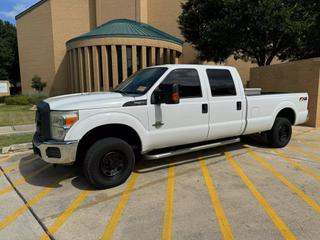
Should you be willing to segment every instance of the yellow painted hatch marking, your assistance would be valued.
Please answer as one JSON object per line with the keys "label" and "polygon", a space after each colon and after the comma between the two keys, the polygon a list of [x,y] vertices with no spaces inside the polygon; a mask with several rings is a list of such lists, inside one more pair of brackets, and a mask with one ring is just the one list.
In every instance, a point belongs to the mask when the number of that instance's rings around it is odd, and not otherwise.
{"label": "yellow painted hatch marking", "polygon": [[267,201],[257,189],[253,183],[236,162],[228,152],[225,152],[225,156],[226,158],[233,167],[239,176],[253,195],[263,208],[283,237],[284,239],[288,239],[292,240],[296,239],[294,235],[286,224],[278,215]]}
{"label": "yellow painted hatch marking", "polygon": [[261,156],[256,153],[250,148],[246,148],[247,152],[258,162],[262,165],[268,170],[285,185],[291,190],[295,193],[310,206],[317,212],[320,213],[320,205],[306,194],[298,188],[293,184],[286,178],[277,170],[270,164],[264,160]]}
{"label": "yellow painted hatch marking", "polygon": [[43,188],[43,190],[41,191],[34,197],[25,204],[19,208],[12,214],[5,219],[0,222],[0,230],[2,230],[6,227],[22,214],[28,210],[28,207],[30,207],[34,205],[51,192],[57,188],[54,188],[54,186],[58,184],[61,180],[72,175],[74,173],[70,172],[61,177],[48,187]]}
{"label": "yellow painted hatch marking", "polygon": [[172,239],[172,219],[173,215],[174,199],[174,175],[175,177],[174,169],[174,164],[170,163],[168,171],[168,178],[167,185],[166,200],[165,209],[162,236],[162,240],[168,240]]}
{"label": "yellow painted hatch marking", "polygon": [[214,209],[219,225],[221,233],[222,233],[224,239],[230,239],[230,240],[234,239],[234,237],[229,223],[227,218],[225,214],[221,203],[215,188],[215,186],[211,178],[206,164],[204,160],[203,159],[199,159],[202,172],[206,183],[211,200],[212,205]]}
{"label": "yellow painted hatch marking", "polygon": [[134,188],[136,181],[138,177],[138,173],[133,172],[131,177],[128,183],[126,188],[122,194],[121,198],[116,209],[114,211],[105,229],[101,239],[105,240],[108,239],[112,239],[112,236],[119,222],[123,212]]}
{"label": "yellow painted hatch marking", "polygon": [[292,159],[287,155],[286,154],[275,149],[272,150],[272,151],[279,156],[284,159],[288,162],[292,164],[294,166],[298,168],[304,172],[311,176],[317,180],[320,181],[320,174],[319,176],[316,172],[309,168],[297,162]]}
{"label": "yellow painted hatch marking", "polygon": [[[91,192],[92,191],[84,190],[86,191],[82,191],[77,197],[68,207],[55,221],[48,229],[48,232],[52,235],[54,235],[60,228],[68,219],[71,215],[86,198]],[[47,234],[43,234],[40,238],[42,240],[48,240],[50,239],[48,235]]]}

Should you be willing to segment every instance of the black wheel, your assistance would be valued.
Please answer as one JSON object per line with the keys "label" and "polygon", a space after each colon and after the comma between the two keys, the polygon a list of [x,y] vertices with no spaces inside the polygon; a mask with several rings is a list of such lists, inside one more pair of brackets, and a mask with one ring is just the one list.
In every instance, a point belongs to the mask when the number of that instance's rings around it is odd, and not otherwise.
{"label": "black wheel", "polygon": [[120,139],[116,138],[106,138],[98,141],[91,146],[87,152],[84,159],[83,164],[83,170],[86,177],[92,185],[99,189],[111,188],[119,185],[126,181],[130,175],[133,170],[135,162],[135,158],[134,153],[130,145],[124,141]]}
{"label": "black wheel", "polygon": [[289,142],[291,138],[292,132],[292,128],[291,124],[289,120],[285,118],[279,118],[276,118],[273,126],[271,130],[267,133],[268,141],[270,146],[276,148],[281,148],[286,146]]}

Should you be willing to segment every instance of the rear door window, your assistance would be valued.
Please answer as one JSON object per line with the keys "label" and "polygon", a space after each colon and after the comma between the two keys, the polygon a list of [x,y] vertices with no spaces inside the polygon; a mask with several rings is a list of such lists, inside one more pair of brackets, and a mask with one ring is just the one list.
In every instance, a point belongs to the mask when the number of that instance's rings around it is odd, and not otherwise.
{"label": "rear door window", "polygon": [[211,94],[213,97],[220,96],[231,96],[236,95],[236,91],[233,79],[229,70],[221,69],[208,69],[206,70],[210,85],[211,90]]}

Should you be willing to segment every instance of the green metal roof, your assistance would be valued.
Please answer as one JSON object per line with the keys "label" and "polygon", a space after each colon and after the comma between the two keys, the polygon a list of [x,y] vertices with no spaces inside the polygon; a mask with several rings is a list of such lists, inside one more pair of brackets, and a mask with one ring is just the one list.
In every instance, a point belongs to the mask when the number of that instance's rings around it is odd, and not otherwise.
{"label": "green metal roof", "polygon": [[89,32],[74,38],[68,41],[67,43],[78,40],[81,40],[91,38],[121,37],[142,38],[161,40],[175,43],[176,44],[182,45],[183,41],[173,36],[151,26],[147,24],[138,22],[132,20],[126,19],[115,19],[117,20],[112,20],[104,24]]}

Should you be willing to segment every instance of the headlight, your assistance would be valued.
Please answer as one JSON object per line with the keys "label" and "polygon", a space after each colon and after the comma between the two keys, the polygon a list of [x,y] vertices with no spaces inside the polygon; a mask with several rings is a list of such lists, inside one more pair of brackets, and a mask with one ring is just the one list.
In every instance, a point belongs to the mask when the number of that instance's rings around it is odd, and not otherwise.
{"label": "headlight", "polygon": [[51,130],[52,138],[56,140],[64,140],[66,134],[71,127],[78,121],[79,117],[78,111],[68,111],[64,112],[60,111],[52,111],[50,114],[51,126]]}

